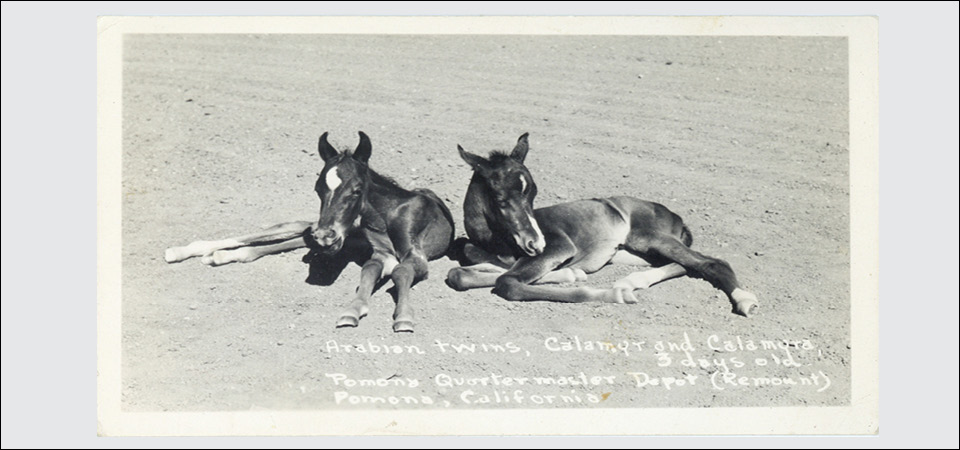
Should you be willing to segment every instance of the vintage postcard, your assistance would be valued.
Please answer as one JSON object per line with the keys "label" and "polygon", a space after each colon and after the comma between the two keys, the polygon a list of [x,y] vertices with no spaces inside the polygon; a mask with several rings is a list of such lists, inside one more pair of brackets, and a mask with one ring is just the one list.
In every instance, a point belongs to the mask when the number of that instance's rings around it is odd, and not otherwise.
{"label": "vintage postcard", "polygon": [[878,105],[877,20],[863,17],[104,17],[98,23],[98,430],[101,435],[503,435],[873,434],[878,432]]}

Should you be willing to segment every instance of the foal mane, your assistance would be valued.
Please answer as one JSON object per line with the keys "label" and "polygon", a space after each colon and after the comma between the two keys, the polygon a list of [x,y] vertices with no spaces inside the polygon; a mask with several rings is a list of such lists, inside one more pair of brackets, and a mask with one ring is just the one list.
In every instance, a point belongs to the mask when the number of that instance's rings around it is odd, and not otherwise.
{"label": "foal mane", "polygon": [[507,160],[511,159],[512,157],[508,152],[497,150],[490,152],[488,159],[490,163],[494,165],[498,165],[502,163]]}
{"label": "foal mane", "polygon": [[396,181],[392,178],[381,174],[376,171],[368,165],[368,172],[370,175],[370,181],[378,185],[387,189],[387,191],[395,193],[409,193],[410,191],[404,188]]}

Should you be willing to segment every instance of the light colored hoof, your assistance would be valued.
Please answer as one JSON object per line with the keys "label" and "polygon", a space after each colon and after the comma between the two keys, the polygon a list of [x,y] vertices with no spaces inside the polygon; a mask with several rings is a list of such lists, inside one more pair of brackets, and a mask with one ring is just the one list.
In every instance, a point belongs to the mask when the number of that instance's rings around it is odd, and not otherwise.
{"label": "light colored hoof", "polygon": [[607,303],[626,304],[634,304],[639,301],[633,293],[633,288],[629,287],[615,287],[604,293],[603,297],[603,301]]}
{"label": "light colored hoof", "polygon": [[618,303],[630,304],[634,304],[638,303],[638,299],[634,294],[634,289],[617,289],[617,296],[619,300]]}
{"label": "light colored hoof", "polygon": [[755,295],[751,293],[738,288],[731,293],[731,297],[733,305],[733,313],[746,317],[750,317],[758,313],[759,308],[758,301]]}
{"label": "light colored hoof", "polygon": [[249,250],[245,248],[233,250],[220,250],[216,251],[211,254],[206,255],[201,258],[201,263],[211,266],[220,266],[237,262],[249,262],[253,260],[249,254]]}
{"label": "light colored hoof", "polygon": [[756,302],[739,302],[734,305],[734,313],[741,315],[745,317],[751,317],[758,313],[759,306]]}
{"label": "light colored hoof", "polygon": [[588,277],[586,273],[586,272],[581,269],[577,268],[571,268],[570,270],[573,272],[574,276],[576,282],[580,282],[587,281]]}
{"label": "light colored hoof", "polygon": [[414,332],[414,327],[413,322],[409,320],[396,320],[393,325],[393,330],[396,332]]}
{"label": "light colored hoof", "polygon": [[359,326],[359,318],[352,315],[342,315],[338,320],[336,324],[336,328],[343,328],[347,327],[352,328]]}
{"label": "light colored hoof", "polygon": [[166,249],[164,253],[164,258],[167,263],[174,263],[182,261],[188,257],[182,254],[182,248],[178,247]]}
{"label": "light colored hoof", "polygon": [[[342,313],[336,324],[336,328],[351,327],[357,327],[360,320],[366,316],[368,312],[368,309],[366,305],[355,306],[355,305],[348,308],[346,312]],[[358,302],[356,299],[354,303]]]}
{"label": "light colored hoof", "polygon": [[213,267],[225,265],[234,262],[234,261],[229,255],[225,254],[226,252],[217,251],[217,252],[203,256],[200,261],[204,264]]}
{"label": "light colored hoof", "polygon": [[653,269],[648,271],[642,272],[632,279],[632,283],[635,289],[647,289],[653,285],[658,280],[649,273],[656,269]]}

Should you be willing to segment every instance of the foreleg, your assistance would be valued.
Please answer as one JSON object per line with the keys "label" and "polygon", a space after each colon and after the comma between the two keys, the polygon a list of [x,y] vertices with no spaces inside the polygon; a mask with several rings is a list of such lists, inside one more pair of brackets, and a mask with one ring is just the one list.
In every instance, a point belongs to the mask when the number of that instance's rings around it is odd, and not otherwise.
{"label": "foreleg", "polygon": [[496,279],[493,292],[507,300],[516,301],[525,301],[540,300],[577,303],[595,301],[617,303],[635,303],[636,299],[630,290],[606,289],[599,289],[587,287],[566,287],[538,286],[530,285],[535,281],[540,280],[554,269],[577,254],[577,248],[567,236],[552,236],[548,240],[549,244],[541,255],[522,259],[511,269]]}
{"label": "foreleg", "polygon": [[384,274],[386,266],[391,266],[397,264],[391,255],[375,254],[371,259],[364,263],[361,272],[361,278],[355,296],[345,309],[341,314],[336,324],[337,327],[356,327],[361,319],[368,314],[368,304],[377,283]]}
{"label": "foreleg", "polygon": [[464,246],[463,251],[467,261],[474,265],[485,264],[483,263],[492,264],[498,266],[504,270],[508,269],[516,263],[516,259],[512,256],[499,256],[485,250],[480,247],[468,242]]}
{"label": "foreleg", "polygon": [[412,332],[414,312],[409,302],[409,295],[412,285],[424,279],[428,276],[427,260],[419,250],[415,249],[407,254],[394,269],[391,275],[396,291],[396,303],[393,328],[395,332]]}
{"label": "foreleg", "polygon": [[[465,267],[455,267],[448,272],[447,283],[456,290],[464,290],[485,287],[494,287],[497,279],[509,270],[493,264],[483,263]],[[565,268],[552,271],[532,283],[537,284],[557,283],[556,284],[577,282],[587,280],[587,275],[583,270],[575,268]]]}

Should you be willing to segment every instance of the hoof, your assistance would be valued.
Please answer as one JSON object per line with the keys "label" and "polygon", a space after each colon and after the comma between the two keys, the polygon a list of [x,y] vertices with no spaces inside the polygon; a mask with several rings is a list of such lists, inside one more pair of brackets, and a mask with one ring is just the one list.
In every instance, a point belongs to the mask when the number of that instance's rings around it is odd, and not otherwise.
{"label": "hoof", "polygon": [[241,249],[229,250],[219,250],[204,256],[201,259],[201,263],[212,266],[220,266],[235,263],[245,263],[250,262],[256,259],[256,257],[252,257],[249,248],[239,248]]}
{"label": "hoof", "polygon": [[634,294],[634,289],[616,289],[616,295],[619,303],[634,304],[638,302],[638,300]]}
{"label": "hoof", "polygon": [[484,252],[474,245],[470,243],[466,243],[463,249],[463,253],[466,260],[471,264],[477,264],[484,261],[485,257]]}
{"label": "hoof", "polygon": [[453,289],[458,291],[462,291],[466,290],[463,286],[462,278],[464,270],[456,267],[449,270],[445,281],[447,285]]}
{"label": "hoof", "polygon": [[743,302],[735,304],[733,312],[739,315],[746,317],[751,317],[755,315],[758,311],[759,305],[753,302]]}
{"label": "hoof", "polygon": [[225,265],[234,262],[232,258],[223,251],[219,251],[203,256],[200,261],[204,264],[209,266],[214,267]]}
{"label": "hoof", "polygon": [[354,300],[353,304],[342,313],[337,322],[336,327],[341,328],[348,327],[352,328],[358,326],[360,320],[366,316],[368,312],[368,308],[367,305],[359,300]]}
{"label": "hoof", "polygon": [[359,322],[359,318],[352,315],[342,315],[338,320],[336,324],[336,328],[354,328],[358,326]]}
{"label": "hoof", "polygon": [[738,288],[731,293],[731,298],[733,305],[733,313],[746,317],[750,317],[756,314],[759,308],[758,301],[755,295],[753,294]]}
{"label": "hoof", "polygon": [[179,262],[185,259],[181,254],[178,248],[167,248],[164,253],[164,258],[165,262],[170,263],[174,263]]}
{"label": "hoof", "polygon": [[638,302],[638,300],[633,293],[633,289],[628,287],[615,287],[607,291],[603,295],[601,300],[607,303],[626,304],[634,304]]}
{"label": "hoof", "polygon": [[393,327],[394,332],[413,332],[414,330],[413,322],[409,320],[399,320],[394,322]]}
{"label": "hoof", "polygon": [[587,281],[588,277],[586,273],[586,272],[581,269],[577,268],[571,268],[570,270],[573,272],[575,279],[576,282],[580,282]]}

